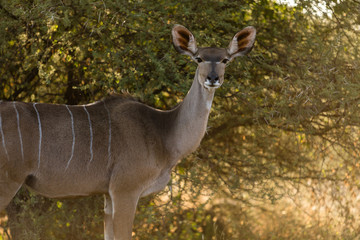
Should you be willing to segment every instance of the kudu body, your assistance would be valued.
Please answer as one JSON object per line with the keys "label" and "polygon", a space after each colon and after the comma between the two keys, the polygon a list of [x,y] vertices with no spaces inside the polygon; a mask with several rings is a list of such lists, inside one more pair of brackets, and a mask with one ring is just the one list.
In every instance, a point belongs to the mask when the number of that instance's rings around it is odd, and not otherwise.
{"label": "kudu body", "polygon": [[0,212],[4,209],[19,189],[24,184],[42,195],[53,198],[80,196],[95,194],[105,194],[105,240],[131,240],[133,221],[137,203],[140,197],[162,190],[169,181],[172,168],[176,165],[179,160],[194,151],[199,145],[205,133],[209,114],[215,90],[223,83],[225,65],[235,57],[244,55],[250,51],[253,46],[256,33],[254,28],[248,27],[237,33],[232,39],[228,48],[197,48],[194,36],[183,26],[175,25],[172,31],[173,43],[177,51],[190,56],[198,65],[192,86],[182,103],[170,111],[161,111],[125,97],[116,96],[88,105],[75,106],[35,103],[11,102],[0,102]]}

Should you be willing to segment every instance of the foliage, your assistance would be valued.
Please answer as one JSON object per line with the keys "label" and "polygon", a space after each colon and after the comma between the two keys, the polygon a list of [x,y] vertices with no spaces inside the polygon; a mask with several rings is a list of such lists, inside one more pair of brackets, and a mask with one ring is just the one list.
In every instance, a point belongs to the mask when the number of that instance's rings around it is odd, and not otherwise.
{"label": "foliage", "polygon": [[[170,109],[183,98],[190,86],[195,68],[188,57],[178,55],[171,47],[170,28],[176,23],[185,25],[194,33],[200,46],[226,46],[233,35],[248,24],[257,28],[257,38],[254,50],[250,55],[232,62],[226,71],[225,83],[216,93],[209,123],[209,130],[198,151],[180,163],[173,173],[171,193],[167,190],[155,196],[142,199],[138,208],[134,231],[134,239],[321,239],[354,238],[359,229],[358,212],[348,210],[358,203],[354,199],[358,195],[360,166],[358,162],[360,69],[359,52],[360,1],[354,0],[337,1],[333,0],[317,1],[300,0],[292,7],[270,0],[248,1],[166,1],[160,0],[139,1],[92,1],[50,0],[12,1],[0,0],[0,99],[75,104],[95,101],[105,96],[108,92],[126,90],[148,104],[161,109]],[[22,190],[11,204],[15,213],[8,222],[18,239],[102,239],[102,200],[100,196],[75,200],[49,200],[30,194]],[[275,206],[291,206],[283,199],[300,199],[299,193],[305,192],[309,208],[315,206],[313,198],[323,198],[333,203],[340,219],[351,228],[339,227],[335,229],[303,222],[303,215],[289,216],[278,211]],[[279,229],[271,229],[263,222],[266,210],[274,213],[268,222],[279,222]],[[292,222],[288,231],[281,231],[281,223]],[[300,229],[313,235],[299,235]],[[325,186],[329,191],[315,191]]]}

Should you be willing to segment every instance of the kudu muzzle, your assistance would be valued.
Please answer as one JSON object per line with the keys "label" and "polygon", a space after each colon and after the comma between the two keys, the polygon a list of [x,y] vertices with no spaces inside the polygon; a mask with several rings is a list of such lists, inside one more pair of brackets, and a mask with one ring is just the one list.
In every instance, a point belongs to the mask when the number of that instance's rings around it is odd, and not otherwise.
{"label": "kudu muzzle", "polygon": [[[218,73],[216,71],[215,66],[213,66],[211,68],[210,74],[209,72],[206,78],[204,83],[205,87],[210,88],[217,88],[221,86],[220,79]],[[214,65],[214,63],[212,64]]]}

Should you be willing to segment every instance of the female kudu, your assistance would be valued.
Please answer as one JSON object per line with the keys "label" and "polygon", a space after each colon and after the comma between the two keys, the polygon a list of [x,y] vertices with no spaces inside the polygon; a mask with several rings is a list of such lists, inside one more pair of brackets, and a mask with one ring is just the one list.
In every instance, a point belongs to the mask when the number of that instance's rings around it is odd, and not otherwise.
{"label": "female kudu", "polygon": [[120,240],[131,239],[133,221],[137,203],[140,197],[162,190],[169,181],[171,171],[178,161],[192,152],[198,147],[205,132],[215,90],[223,84],[225,67],[235,57],[245,55],[252,49],[256,34],[254,27],[246,27],[235,35],[227,48],[216,48],[212,47],[198,48],[194,37],[190,31],[181,25],[175,25],[172,30],[173,43],[177,51],[190,56],[198,65],[192,86],[182,103],[170,111],[161,111],[125,97],[111,97],[93,104],[77,106],[15,102],[0,102],[0,212],[4,209],[19,189],[24,184],[40,194],[52,198],[83,196],[94,194],[105,194],[105,240]]}

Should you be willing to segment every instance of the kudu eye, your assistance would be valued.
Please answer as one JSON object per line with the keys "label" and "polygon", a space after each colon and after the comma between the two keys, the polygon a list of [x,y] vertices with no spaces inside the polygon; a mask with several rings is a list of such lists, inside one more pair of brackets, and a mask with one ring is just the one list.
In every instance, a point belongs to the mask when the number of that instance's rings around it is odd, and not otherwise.
{"label": "kudu eye", "polygon": [[226,58],[222,60],[222,63],[227,64],[229,61],[229,59],[226,59]]}
{"label": "kudu eye", "polygon": [[195,60],[198,62],[196,63],[201,63],[203,61],[200,57],[196,57]]}

